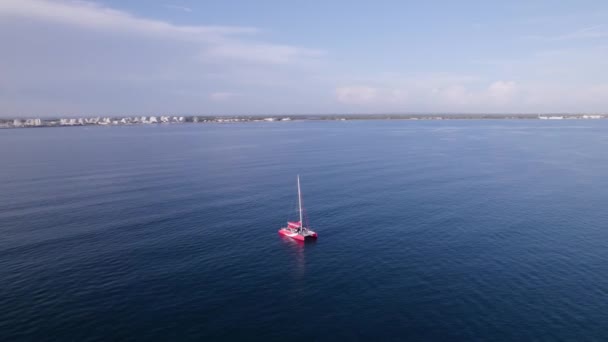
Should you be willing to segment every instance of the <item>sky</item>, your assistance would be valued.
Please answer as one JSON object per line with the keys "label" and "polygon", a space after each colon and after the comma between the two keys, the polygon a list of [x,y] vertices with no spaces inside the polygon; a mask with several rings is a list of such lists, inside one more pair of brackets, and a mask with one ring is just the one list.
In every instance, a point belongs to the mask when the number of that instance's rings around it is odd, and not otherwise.
{"label": "sky", "polygon": [[518,113],[608,112],[608,1],[494,1],[318,0],[296,1],[272,0],[103,0],[83,1],[61,0],[0,0],[0,115],[20,117],[39,116],[182,114],[217,115],[365,113]]}

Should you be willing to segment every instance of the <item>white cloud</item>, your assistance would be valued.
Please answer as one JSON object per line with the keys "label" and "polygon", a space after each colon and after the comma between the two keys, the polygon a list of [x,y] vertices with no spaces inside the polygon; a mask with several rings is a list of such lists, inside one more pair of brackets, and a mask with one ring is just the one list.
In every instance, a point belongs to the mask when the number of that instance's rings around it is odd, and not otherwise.
{"label": "white cloud", "polygon": [[306,61],[310,59],[315,59],[323,55],[323,51],[284,45],[257,43],[227,42],[225,44],[215,45],[204,51],[203,60],[218,60],[222,61],[229,60],[239,60],[256,63],[287,64],[294,62],[299,62]]}
{"label": "white cloud", "polygon": [[588,39],[603,38],[608,37],[608,32],[605,25],[594,25],[574,30],[570,32],[563,33],[563,34],[547,36],[543,35],[529,35],[524,38],[532,39],[550,41],[562,41],[573,40]]}
{"label": "white cloud", "polygon": [[[290,96],[287,86],[279,89],[279,84],[289,84],[292,92],[294,80],[304,80],[310,63],[321,61],[322,51],[294,45],[269,42],[259,28],[242,26],[184,25],[144,17],[92,2],[56,0],[0,0],[0,44],[2,51],[0,66],[0,115],[46,115],[93,114],[154,113],[166,111],[234,113],[262,107],[272,101],[264,100],[264,96],[281,96],[284,103]],[[243,88],[249,96],[238,96],[238,101],[225,101],[235,98],[234,94],[216,92],[218,88],[230,89],[236,87]]]}
{"label": "white cloud", "polygon": [[497,104],[505,104],[509,102],[517,92],[517,87],[515,81],[496,81],[489,86],[487,93],[489,99]]}
{"label": "white cloud", "polygon": [[372,87],[366,86],[345,86],[336,88],[336,96],[338,101],[342,103],[349,104],[367,104],[372,102],[376,99],[377,93],[377,89]]}
{"label": "white cloud", "polygon": [[522,102],[527,108],[534,108],[540,111],[567,112],[581,111],[584,112],[592,112],[597,111],[606,112],[608,95],[608,83],[600,83],[575,87],[571,87],[566,84],[544,83],[534,83],[526,86],[521,92],[523,93]]}
{"label": "white cloud", "polygon": [[226,58],[232,61],[240,61],[258,63],[285,64],[295,61],[318,58],[323,51],[288,45],[267,43],[256,41],[252,41],[247,37],[260,32],[259,28],[234,26],[190,26],[173,24],[165,21],[142,18],[126,12],[102,6],[96,3],[80,1],[73,2],[63,1],[35,0],[1,0],[0,5],[0,17],[17,18],[50,22],[63,25],[77,26],[86,29],[124,34],[141,35],[156,38],[190,42],[194,44],[201,44],[201,49],[207,58]]}
{"label": "white cloud", "polygon": [[457,108],[461,110],[476,110],[483,109],[491,111],[499,109],[506,111],[503,106],[512,105],[518,90],[516,83],[513,81],[496,81],[491,83],[487,86],[477,90],[461,84],[450,85],[439,89],[434,90],[438,104],[447,107]]}
{"label": "white cloud", "polygon": [[388,93],[388,100],[389,102],[398,103],[406,102],[409,100],[410,96],[410,92],[406,89],[394,88],[396,89],[391,89]]}
{"label": "white cloud", "polygon": [[336,101],[344,105],[349,105],[356,106],[365,105],[370,108],[374,108],[377,110],[381,111],[390,106],[398,106],[394,108],[400,108],[400,106],[407,104],[410,99],[412,89],[385,86],[381,87],[377,87],[366,85],[353,85],[351,86],[343,86],[335,88],[335,97]]}
{"label": "white cloud", "polygon": [[514,81],[498,81],[482,84],[471,77],[462,76],[458,77],[437,77],[437,75],[420,75],[418,79],[409,78],[398,84],[385,81],[377,86],[363,85],[338,87],[335,92],[337,101],[341,103],[353,105],[372,104],[384,110],[403,110],[407,108],[426,106],[431,103],[434,110],[438,109],[455,111],[484,109],[493,110],[509,104],[516,100],[519,92],[517,85]]}
{"label": "white cloud", "polygon": [[22,18],[33,20],[42,20],[61,24],[78,26],[84,28],[111,31],[130,34],[143,34],[161,37],[169,37],[179,39],[213,41],[220,35],[248,34],[257,33],[258,29],[250,27],[210,26],[189,26],[175,25],[168,22],[138,17],[126,12],[102,6],[94,2],[75,1],[22,0],[1,0],[0,5],[0,16]]}
{"label": "white cloud", "polygon": [[184,6],[179,5],[167,4],[164,6],[169,9],[181,11],[190,13],[193,12],[192,8]]}
{"label": "white cloud", "polygon": [[438,100],[442,102],[440,103],[459,106],[470,104],[476,100],[466,87],[462,85],[451,85],[441,89],[436,89],[432,92],[439,95]]}

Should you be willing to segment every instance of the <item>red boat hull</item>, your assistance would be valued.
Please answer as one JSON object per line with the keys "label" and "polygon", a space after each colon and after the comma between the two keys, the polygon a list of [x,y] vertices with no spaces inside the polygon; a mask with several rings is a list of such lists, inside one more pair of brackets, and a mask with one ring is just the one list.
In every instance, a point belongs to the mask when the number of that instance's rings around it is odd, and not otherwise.
{"label": "red boat hull", "polygon": [[305,236],[291,231],[285,228],[283,228],[278,231],[279,234],[296,240],[303,241],[317,238],[317,233],[310,232],[313,234]]}

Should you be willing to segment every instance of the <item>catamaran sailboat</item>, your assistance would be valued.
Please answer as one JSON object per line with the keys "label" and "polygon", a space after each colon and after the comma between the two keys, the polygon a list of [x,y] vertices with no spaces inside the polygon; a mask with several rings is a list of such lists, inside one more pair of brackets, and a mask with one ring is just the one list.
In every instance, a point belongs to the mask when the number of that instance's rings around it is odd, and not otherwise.
{"label": "catamaran sailboat", "polygon": [[304,227],[303,222],[302,195],[301,197],[300,181],[299,174],[297,177],[298,194],[299,222],[288,222],[286,227],[282,228],[278,231],[280,235],[292,238],[296,240],[304,241],[317,238],[317,233],[313,231],[308,228]]}

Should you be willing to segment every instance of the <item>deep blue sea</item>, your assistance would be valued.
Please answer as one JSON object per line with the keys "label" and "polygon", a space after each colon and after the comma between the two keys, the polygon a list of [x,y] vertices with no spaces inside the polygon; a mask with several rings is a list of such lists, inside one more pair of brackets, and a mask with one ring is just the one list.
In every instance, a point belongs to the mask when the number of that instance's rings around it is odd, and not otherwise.
{"label": "deep blue sea", "polygon": [[[608,341],[608,120],[539,121],[533,120],[393,121],[295,122],[0,130],[0,341],[186,341],[288,341],[404,340],[411,341]],[[296,174],[301,176],[304,203],[311,227],[319,233],[318,242],[302,245],[278,236],[277,230],[296,215]]]}

